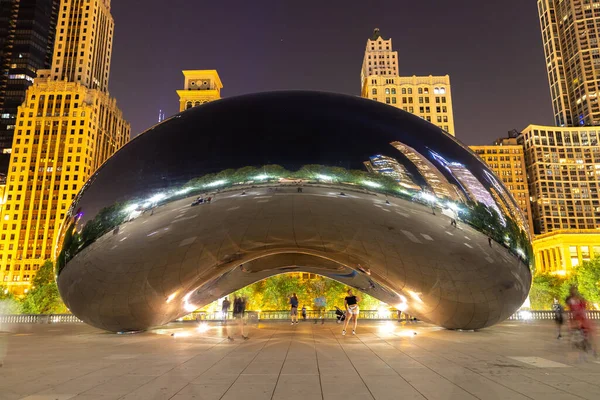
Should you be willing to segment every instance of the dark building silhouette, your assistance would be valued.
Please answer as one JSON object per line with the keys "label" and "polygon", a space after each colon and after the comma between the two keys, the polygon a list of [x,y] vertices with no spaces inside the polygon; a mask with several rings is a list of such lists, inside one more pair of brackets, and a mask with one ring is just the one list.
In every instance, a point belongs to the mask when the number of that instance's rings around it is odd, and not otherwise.
{"label": "dark building silhouette", "polygon": [[17,110],[24,100],[27,88],[32,85],[38,70],[50,68],[52,58],[56,28],[57,14],[60,0],[0,0],[0,149],[0,172],[7,172],[10,155],[9,152],[12,146]]}

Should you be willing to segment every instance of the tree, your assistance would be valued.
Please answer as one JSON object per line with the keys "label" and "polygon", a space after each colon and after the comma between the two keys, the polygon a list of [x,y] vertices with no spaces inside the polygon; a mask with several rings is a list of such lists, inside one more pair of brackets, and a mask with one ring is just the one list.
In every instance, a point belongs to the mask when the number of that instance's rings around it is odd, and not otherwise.
{"label": "tree", "polygon": [[22,302],[22,312],[26,314],[59,314],[68,313],[68,310],[62,301],[60,297],[57,285],[55,281],[54,272],[54,267],[52,262],[47,260],[41,267],[33,279],[31,289]]}
{"label": "tree", "polygon": [[8,291],[4,286],[0,286],[0,315],[5,314],[5,315],[16,314],[21,314],[21,306],[17,299],[15,298],[13,294]]}
{"label": "tree", "polygon": [[531,309],[536,310],[550,310],[555,298],[564,301],[564,298],[561,293],[561,288],[563,280],[553,275],[541,274],[534,277],[532,286],[529,294],[529,298],[531,303]]}
{"label": "tree", "polygon": [[600,303],[600,258],[596,258],[590,261],[586,261],[575,269],[575,277],[579,292],[589,303]]}

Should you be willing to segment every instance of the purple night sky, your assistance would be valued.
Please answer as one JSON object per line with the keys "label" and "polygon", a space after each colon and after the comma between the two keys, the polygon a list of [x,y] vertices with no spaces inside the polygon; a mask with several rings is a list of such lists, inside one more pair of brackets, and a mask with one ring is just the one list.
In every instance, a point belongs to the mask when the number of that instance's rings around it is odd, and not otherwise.
{"label": "purple night sky", "polygon": [[400,75],[450,75],[452,85],[456,136],[466,144],[487,144],[514,128],[523,129],[529,124],[552,124],[553,120],[537,11],[535,1],[511,0],[500,2],[488,2],[477,0],[456,0],[451,2],[402,0],[370,2],[353,0],[314,1],[281,1],[269,0],[254,2],[225,0],[216,2],[172,0],[144,0],[142,9],[135,1],[112,1],[116,30],[109,89],[132,125],[132,137],[156,123],[161,107],[169,117],[178,111],[178,98],[175,91],[183,86],[182,69],[217,69],[224,84],[223,97],[255,92],[290,89],[320,90],[356,95],[360,95],[360,71],[366,40],[378,26],[384,37],[393,39],[394,50],[398,50]]}

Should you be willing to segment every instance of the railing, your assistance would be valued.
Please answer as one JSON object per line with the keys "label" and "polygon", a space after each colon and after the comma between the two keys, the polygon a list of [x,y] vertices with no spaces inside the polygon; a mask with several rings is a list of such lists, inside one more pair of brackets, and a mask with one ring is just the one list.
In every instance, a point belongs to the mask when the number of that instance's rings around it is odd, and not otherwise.
{"label": "railing", "polygon": [[34,324],[67,323],[80,323],[83,322],[75,316],[71,314],[51,314],[47,315],[31,314],[25,314],[21,315],[0,315],[0,324]]}
{"label": "railing", "polygon": [[[76,316],[69,314],[61,314],[39,315],[28,314],[24,315],[0,315],[0,324],[43,324],[66,323],[83,323]],[[246,311],[245,318],[256,321],[281,321],[290,319],[290,311]],[[507,319],[517,321],[536,320],[553,320],[556,314],[550,310],[520,310]],[[400,315],[396,312],[372,310],[360,310],[359,319],[372,320],[405,320],[412,318],[405,314]],[[195,312],[178,319],[177,321],[223,321],[223,313],[219,312]],[[590,309],[587,313],[589,319],[594,320],[600,320],[600,311]],[[306,315],[307,320],[321,319],[317,311],[307,310]],[[334,320],[338,318],[334,310],[325,311],[323,317],[327,320]],[[572,314],[568,311],[564,311],[564,317],[569,319]],[[229,312],[226,319],[232,319],[233,315]],[[303,319],[301,312],[299,312],[298,319]]]}
{"label": "railing", "polygon": [[[548,310],[521,310],[512,315],[508,320],[552,320],[556,317],[554,311]],[[592,320],[600,320],[600,311],[594,310],[588,310],[587,313],[588,318]],[[565,311],[563,315],[566,319],[571,319],[571,312]]]}
{"label": "railing", "polygon": [[[399,318],[397,312],[372,310],[360,310],[359,317],[361,319],[376,320],[394,320]],[[283,311],[250,311],[246,314],[256,314],[258,319],[262,321],[269,320],[275,321],[280,320],[290,320],[290,310],[285,310]],[[179,319],[184,321],[191,320],[216,321],[221,321],[225,318],[222,312],[195,312]],[[306,320],[322,319],[318,311],[310,310],[306,310]],[[323,312],[323,318],[329,320],[338,319],[334,309]],[[301,309],[298,312],[298,319],[303,319]],[[232,312],[229,312],[227,316],[228,319],[234,318]]]}

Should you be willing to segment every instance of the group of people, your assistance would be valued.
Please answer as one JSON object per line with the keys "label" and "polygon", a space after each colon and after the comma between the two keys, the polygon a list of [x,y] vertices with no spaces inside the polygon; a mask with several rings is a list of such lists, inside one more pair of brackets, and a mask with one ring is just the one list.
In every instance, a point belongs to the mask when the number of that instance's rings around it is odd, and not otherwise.
{"label": "group of people", "polygon": [[[238,325],[240,330],[241,337],[245,340],[248,340],[249,338],[244,330],[244,315],[246,308],[246,298],[239,296],[235,296],[233,303],[233,318],[238,321]],[[225,322],[225,327],[227,335],[228,341],[234,341],[234,333],[229,331],[229,327],[227,324],[227,318],[231,304],[227,296],[222,303],[222,309],[223,319]]]}
{"label": "group of people", "polygon": [[[347,328],[350,321],[354,319],[354,324],[352,330],[352,335],[356,334],[357,323],[360,310],[358,304],[360,300],[359,296],[354,295],[351,289],[349,289],[344,300],[345,312],[344,326],[342,331],[342,335],[346,335]],[[317,320],[320,319],[323,325],[325,320],[326,301],[325,297],[321,296],[314,299],[315,316],[314,323],[317,324]],[[295,292],[289,299],[289,304],[291,308],[290,313],[291,321],[291,325],[298,324],[298,314],[299,300]],[[306,319],[306,306],[302,306],[302,316],[305,321]]]}
{"label": "group of people", "polygon": [[[576,286],[570,286],[569,294],[565,301],[568,308],[571,313],[569,321],[569,326],[573,343],[575,347],[586,352],[591,351],[597,357],[597,349],[594,329],[594,325],[587,316],[587,302],[579,292]],[[556,298],[553,305],[554,316],[557,326],[557,339],[562,339],[562,327],[564,323],[564,308]]]}
{"label": "group of people", "polygon": [[[344,300],[345,309],[344,318],[339,321],[344,321],[344,326],[342,331],[342,335],[346,335],[347,328],[351,320],[353,320],[352,335],[356,334],[359,311],[359,306],[360,298],[354,294],[350,288]],[[233,302],[233,318],[237,323],[241,337],[245,340],[250,339],[245,331],[244,314],[246,310],[246,298],[239,296],[235,296]],[[232,328],[227,324],[229,312],[232,306],[232,302],[226,296],[220,305],[228,341],[234,341],[235,329],[235,324]],[[321,296],[314,300],[315,316],[314,324],[320,319],[322,325],[325,320],[326,302],[325,297]],[[291,325],[298,324],[298,316],[299,300],[295,292],[289,299],[291,321]],[[301,311],[303,319],[306,320],[306,306],[303,306]]]}

